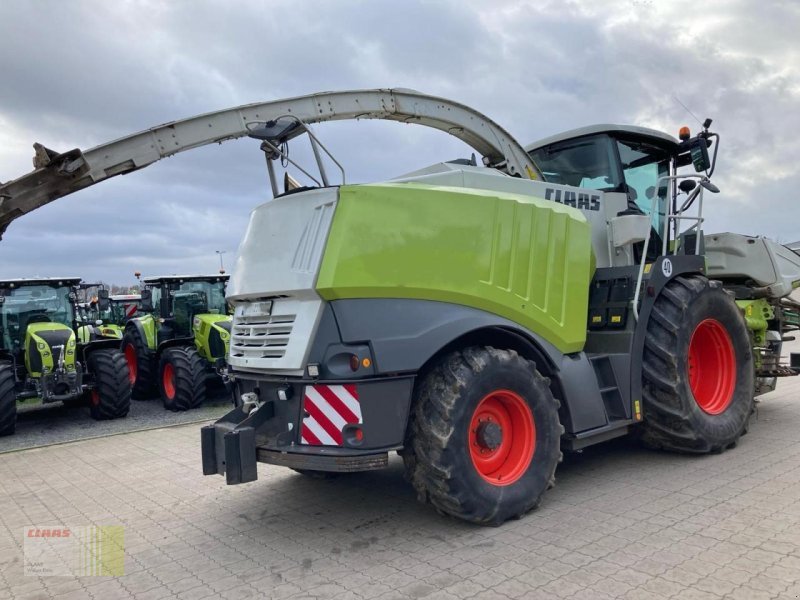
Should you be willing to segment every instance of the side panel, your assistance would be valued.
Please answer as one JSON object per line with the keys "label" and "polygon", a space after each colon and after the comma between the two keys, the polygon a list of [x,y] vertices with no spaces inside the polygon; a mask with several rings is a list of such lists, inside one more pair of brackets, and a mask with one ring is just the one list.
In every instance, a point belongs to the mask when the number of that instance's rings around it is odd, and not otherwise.
{"label": "side panel", "polygon": [[483,328],[500,327],[536,340],[537,345],[547,357],[551,365],[558,366],[561,361],[561,353],[549,343],[506,319],[477,309],[441,302],[406,299],[354,299],[334,301],[330,304],[341,333],[341,342],[345,344],[369,343],[374,353],[376,374],[416,372],[434,355],[442,348],[464,335]]}
{"label": "side panel", "polygon": [[142,335],[149,349],[155,350],[157,346],[156,339],[156,323],[154,317],[151,315],[145,315],[145,316],[129,320],[128,324],[125,326],[134,328]]}
{"label": "side panel", "polygon": [[317,282],[317,292],[326,300],[353,298],[411,298],[441,301],[481,309],[508,319],[550,341],[561,353],[575,352],[584,348],[589,285],[592,268],[591,233],[588,223],[578,210],[543,200],[508,193],[406,184],[343,186]]}
{"label": "side panel", "polygon": [[192,325],[196,347],[201,356],[210,362],[218,358],[224,358],[228,353],[232,317],[228,315],[214,314],[200,314],[194,316]]}
{"label": "side panel", "polygon": [[[564,356],[553,346],[535,334],[506,319],[477,309],[439,302],[404,299],[354,299],[334,301],[330,304],[341,332],[341,342],[355,349],[357,344],[368,342],[373,351],[374,369],[368,375],[393,373],[416,372],[443,347],[466,334],[486,328],[499,328],[515,333],[537,347],[549,363],[563,395],[561,419],[568,433],[576,433],[608,425],[608,420],[595,373],[586,354],[582,352]],[[331,344],[338,344],[339,340],[331,331]],[[323,374],[329,372],[323,362]],[[320,347],[318,354],[323,355]]]}

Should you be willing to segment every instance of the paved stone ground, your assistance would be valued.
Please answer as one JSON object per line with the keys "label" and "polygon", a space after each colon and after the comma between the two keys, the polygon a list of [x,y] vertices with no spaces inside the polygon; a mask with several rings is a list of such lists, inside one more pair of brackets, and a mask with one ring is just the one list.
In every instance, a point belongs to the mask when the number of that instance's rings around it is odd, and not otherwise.
{"label": "paved stone ground", "polygon": [[[260,464],[258,482],[226,488],[222,478],[201,476],[198,425],[142,432],[2,455],[0,463],[0,598],[192,598],[455,599],[464,598],[723,599],[800,598],[800,379],[784,380],[778,391],[764,398],[749,433],[734,450],[715,456],[689,457],[646,451],[624,440],[596,447],[567,459],[558,472],[558,483],[536,512],[498,528],[479,528],[438,516],[431,508],[418,504],[402,477],[402,465],[395,459],[388,470],[327,481],[314,481],[287,470]],[[68,526],[122,524],[126,529],[126,574],[122,577],[25,577],[22,573],[22,526],[60,524]]]}
{"label": "paved stone ground", "polygon": [[132,401],[130,413],[125,418],[106,421],[95,421],[89,414],[88,407],[66,407],[60,402],[45,405],[39,404],[29,406],[19,405],[16,432],[13,436],[0,437],[0,454],[10,451],[121,433],[215,419],[231,409],[230,399],[226,394],[224,389],[221,385],[212,389],[206,402],[198,409],[182,412],[173,412],[165,410],[159,398],[146,401]]}

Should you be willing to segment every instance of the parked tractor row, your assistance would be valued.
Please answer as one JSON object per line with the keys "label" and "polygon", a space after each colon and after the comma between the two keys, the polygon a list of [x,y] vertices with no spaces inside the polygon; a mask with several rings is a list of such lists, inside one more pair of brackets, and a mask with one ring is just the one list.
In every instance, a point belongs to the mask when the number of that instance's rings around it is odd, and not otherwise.
{"label": "parked tractor row", "polygon": [[129,413],[131,397],[144,400],[160,395],[165,408],[176,411],[196,408],[204,402],[207,386],[217,378],[227,352],[231,321],[225,302],[226,275],[146,278],[141,295],[110,295],[102,284],[84,283],[78,278],[8,279],[0,283],[0,435],[14,434],[18,405],[33,402],[47,404],[59,402],[69,406],[88,406],[93,419],[102,420],[124,417]]}

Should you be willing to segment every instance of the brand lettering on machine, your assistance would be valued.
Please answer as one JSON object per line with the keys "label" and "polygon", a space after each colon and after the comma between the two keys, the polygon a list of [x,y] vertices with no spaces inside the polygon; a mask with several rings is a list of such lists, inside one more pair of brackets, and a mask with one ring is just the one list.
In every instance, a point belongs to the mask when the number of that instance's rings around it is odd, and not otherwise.
{"label": "brand lettering on machine", "polygon": [[598,195],[580,192],[576,192],[552,188],[545,188],[545,199],[583,210],[600,211],[600,196]]}
{"label": "brand lettering on machine", "polygon": [[48,537],[52,538],[61,537],[63,538],[71,536],[71,530],[64,528],[29,528],[27,531],[27,537],[41,537],[45,538]]}

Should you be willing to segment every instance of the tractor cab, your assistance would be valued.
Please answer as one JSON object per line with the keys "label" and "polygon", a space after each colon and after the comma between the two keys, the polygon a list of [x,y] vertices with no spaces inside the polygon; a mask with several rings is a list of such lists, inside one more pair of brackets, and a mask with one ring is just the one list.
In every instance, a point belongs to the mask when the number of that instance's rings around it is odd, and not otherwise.
{"label": "tractor cab", "polygon": [[123,295],[113,295],[109,297],[109,309],[104,313],[101,316],[105,321],[123,327],[128,320],[138,316],[141,305],[141,296],[138,294],[125,294]]}
{"label": "tractor cab", "polygon": [[84,282],[77,285],[75,296],[77,300],[75,307],[77,331],[79,342],[84,343],[99,339],[122,339],[122,329],[112,310],[112,305],[108,291],[102,283],[88,283]]}

